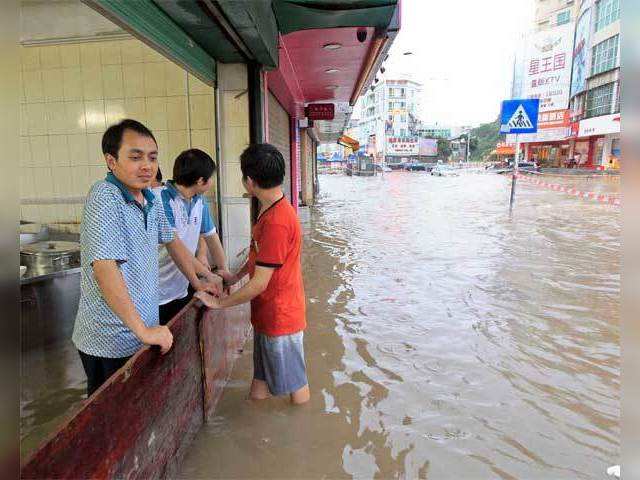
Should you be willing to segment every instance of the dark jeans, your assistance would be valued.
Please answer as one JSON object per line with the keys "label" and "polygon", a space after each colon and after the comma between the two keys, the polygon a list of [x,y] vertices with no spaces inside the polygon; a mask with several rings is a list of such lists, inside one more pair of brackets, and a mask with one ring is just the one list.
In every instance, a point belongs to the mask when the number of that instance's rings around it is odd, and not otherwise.
{"label": "dark jeans", "polygon": [[91,396],[97,389],[129,360],[132,356],[117,358],[98,357],[90,355],[78,350],[81,360],[84,369],[87,377],[87,397]]}
{"label": "dark jeans", "polygon": [[181,310],[187,305],[192,298],[194,293],[190,285],[189,287],[188,294],[183,298],[174,300],[163,305],[159,305],[159,321],[160,325],[165,325]]}

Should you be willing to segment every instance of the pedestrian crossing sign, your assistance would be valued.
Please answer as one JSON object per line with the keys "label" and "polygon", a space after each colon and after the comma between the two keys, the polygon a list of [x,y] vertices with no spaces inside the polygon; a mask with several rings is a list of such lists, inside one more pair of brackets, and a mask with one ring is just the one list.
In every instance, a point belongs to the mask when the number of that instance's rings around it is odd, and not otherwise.
{"label": "pedestrian crossing sign", "polygon": [[514,100],[506,100],[502,102],[500,129],[500,133],[507,133],[511,134],[524,133],[533,133],[537,132],[539,104],[539,99],[518,99]]}

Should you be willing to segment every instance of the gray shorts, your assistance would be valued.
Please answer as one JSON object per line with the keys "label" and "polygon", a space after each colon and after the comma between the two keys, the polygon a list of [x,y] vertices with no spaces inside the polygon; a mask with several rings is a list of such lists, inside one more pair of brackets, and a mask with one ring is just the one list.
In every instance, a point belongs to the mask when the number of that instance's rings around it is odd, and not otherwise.
{"label": "gray shorts", "polygon": [[271,394],[275,396],[290,394],[305,386],[308,382],[304,357],[303,331],[291,335],[275,336],[269,336],[254,332],[254,347],[253,351],[254,373],[254,379],[265,381]]}

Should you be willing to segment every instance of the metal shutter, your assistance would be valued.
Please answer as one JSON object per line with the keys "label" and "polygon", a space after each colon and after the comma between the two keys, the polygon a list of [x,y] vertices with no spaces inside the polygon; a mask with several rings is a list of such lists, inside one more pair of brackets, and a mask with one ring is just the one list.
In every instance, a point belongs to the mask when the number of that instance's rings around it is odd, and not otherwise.
{"label": "metal shutter", "polygon": [[283,190],[287,198],[291,201],[291,170],[290,147],[290,118],[288,114],[271,92],[269,92],[268,119],[269,139],[269,143],[279,149],[283,156],[285,161],[285,177],[283,185]]}

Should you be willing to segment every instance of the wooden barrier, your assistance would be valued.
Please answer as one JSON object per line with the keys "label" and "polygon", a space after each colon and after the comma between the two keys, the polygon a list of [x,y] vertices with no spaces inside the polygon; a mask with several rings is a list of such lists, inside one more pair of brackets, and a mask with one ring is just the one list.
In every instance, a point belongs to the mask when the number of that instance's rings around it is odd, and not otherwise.
{"label": "wooden barrier", "polygon": [[200,310],[192,300],[168,325],[174,336],[173,348],[165,355],[161,355],[158,348],[145,347],[138,352],[69,418],[43,442],[39,448],[22,463],[21,478],[30,479],[93,479],[112,478],[141,479],[165,478],[174,474],[188,446],[205,420],[211,417],[232,369],[235,357],[248,336],[250,313],[248,305],[220,311]]}

